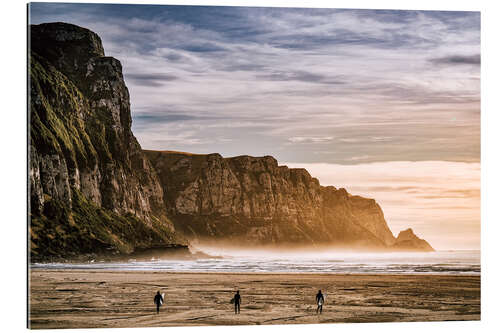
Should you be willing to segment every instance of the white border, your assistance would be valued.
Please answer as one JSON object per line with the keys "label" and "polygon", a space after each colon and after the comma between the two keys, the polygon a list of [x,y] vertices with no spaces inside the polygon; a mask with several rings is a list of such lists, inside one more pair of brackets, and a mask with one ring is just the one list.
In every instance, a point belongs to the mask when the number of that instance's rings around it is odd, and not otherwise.
{"label": "white border", "polygon": [[[497,252],[500,235],[498,205],[500,199],[499,162],[498,145],[500,141],[498,97],[500,93],[498,36],[500,16],[494,1],[480,0],[473,1],[443,0],[398,1],[382,0],[338,0],[334,1],[276,0],[271,1],[257,0],[159,1],[124,0],[120,1],[76,1],[72,2],[159,4],[235,5],[252,6],[309,7],[399,9],[450,10],[470,10],[482,12],[482,163],[482,320],[477,322],[419,323],[359,324],[260,326],[259,330],[269,331],[283,328],[290,332],[299,332],[313,329],[319,332],[373,332],[436,332],[444,330],[455,332],[494,331],[498,315],[499,285],[500,281]],[[1,64],[3,70],[0,89],[2,98],[0,138],[2,158],[0,164],[2,214],[0,219],[2,228],[1,246],[2,260],[1,286],[2,290],[1,327],[6,331],[24,331],[26,326],[26,129],[26,5],[21,1],[1,3]],[[166,329],[170,332],[231,332],[236,329],[243,333],[255,330],[254,326],[234,327],[214,327],[192,328],[121,329],[121,331],[139,332],[144,331],[159,332]],[[103,329],[77,331],[80,332],[110,332]]]}

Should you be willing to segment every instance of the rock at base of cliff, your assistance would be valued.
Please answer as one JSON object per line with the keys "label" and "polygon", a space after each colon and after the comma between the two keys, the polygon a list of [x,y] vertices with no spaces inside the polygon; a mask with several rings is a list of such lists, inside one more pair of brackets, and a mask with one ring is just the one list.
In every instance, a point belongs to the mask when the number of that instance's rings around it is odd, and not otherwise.
{"label": "rock at base of cliff", "polygon": [[411,228],[405,230],[400,232],[393,247],[394,250],[403,251],[410,251],[433,252],[435,251],[428,242],[416,236]]}

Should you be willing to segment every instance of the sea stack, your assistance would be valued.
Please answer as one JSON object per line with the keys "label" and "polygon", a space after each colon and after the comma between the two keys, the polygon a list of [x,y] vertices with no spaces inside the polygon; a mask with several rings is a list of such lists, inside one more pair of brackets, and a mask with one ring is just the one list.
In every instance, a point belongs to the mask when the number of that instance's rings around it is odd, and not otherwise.
{"label": "sea stack", "polygon": [[395,243],[393,246],[395,249],[413,251],[417,250],[425,252],[430,252],[435,251],[428,242],[416,236],[411,228],[401,231],[396,239]]}

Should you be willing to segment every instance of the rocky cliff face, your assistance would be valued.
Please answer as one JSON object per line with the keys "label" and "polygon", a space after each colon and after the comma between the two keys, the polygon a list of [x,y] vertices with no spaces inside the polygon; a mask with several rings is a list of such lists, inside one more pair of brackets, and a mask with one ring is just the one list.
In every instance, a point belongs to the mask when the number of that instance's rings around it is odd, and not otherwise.
{"label": "rocky cliff face", "polygon": [[163,193],[156,174],[131,131],[131,122],[129,94],[124,82],[120,62],[112,57],[106,57],[99,37],[93,32],[70,24],[54,23],[31,26],[30,79],[30,133],[29,156],[30,163],[31,251],[32,256],[62,255],[108,249],[131,253],[136,248],[162,244],[167,245],[180,242],[172,225],[166,217],[163,201]]}
{"label": "rocky cliff face", "polygon": [[348,194],[346,190],[333,187],[324,187],[304,169],[291,169],[285,166],[280,166],[272,156],[260,157],[241,156],[232,158],[224,158],[218,154],[200,155],[172,152],[145,151],[159,176],[165,193],[164,199],[167,210],[177,229],[182,231],[191,239],[202,242],[224,241],[233,245],[247,245],[252,244],[267,245],[320,246],[365,247],[388,248],[395,244],[395,239],[388,227],[380,207],[374,200]]}

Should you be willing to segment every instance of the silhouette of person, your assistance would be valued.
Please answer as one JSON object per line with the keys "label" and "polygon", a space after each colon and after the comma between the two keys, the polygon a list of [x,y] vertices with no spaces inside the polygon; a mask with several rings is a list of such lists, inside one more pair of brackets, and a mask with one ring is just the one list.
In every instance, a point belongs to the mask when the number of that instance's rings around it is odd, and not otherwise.
{"label": "silhouette of person", "polygon": [[160,291],[158,291],[154,298],[154,302],[156,305],[156,311],[158,315],[160,307],[161,306],[164,300],[163,299],[162,294],[161,296]]}
{"label": "silhouette of person", "polygon": [[235,310],[235,314],[239,314],[240,312],[241,297],[239,293],[239,290],[237,290],[235,295],[234,296],[234,300]]}
{"label": "silhouette of person", "polygon": [[324,297],[321,291],[322,290],[319,290],[316,296],[316,301],[318,306],[316,312],[317,314],[319,310],[320,315],[322,312],[322,307],[324,303]]}

